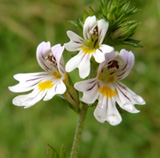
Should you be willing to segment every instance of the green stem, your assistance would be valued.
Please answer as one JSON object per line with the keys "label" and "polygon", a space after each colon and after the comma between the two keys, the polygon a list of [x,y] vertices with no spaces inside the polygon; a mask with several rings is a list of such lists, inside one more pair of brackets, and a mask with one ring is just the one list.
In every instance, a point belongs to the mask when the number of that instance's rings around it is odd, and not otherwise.
{"label": "green stem", "polygon": [[70,158],[78,158],[78,153],[80,142],[83,129],[86,116],[87,112],[88,106],[87,104],[83,104],[81,111],[79,115],[79,120],[77,125],[75,134],[73,143],[72,147],[71,154]]}

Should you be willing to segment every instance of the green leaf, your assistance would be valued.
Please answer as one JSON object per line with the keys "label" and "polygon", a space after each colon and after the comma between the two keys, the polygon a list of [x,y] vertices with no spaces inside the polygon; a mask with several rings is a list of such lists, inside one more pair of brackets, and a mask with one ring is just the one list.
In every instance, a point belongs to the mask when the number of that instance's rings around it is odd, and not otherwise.
{"label": "green leaf", "polygon": [[63,145],[62,145],[60,153],[60,158],[66,158],[66,152]]}
{"label": "green leaf", "polygon": [[60,157],[57,151],[54,147],[49,144],[46,146],[50,147],[48,148],[51,149],[52,153],[52,158],[60,158]]}

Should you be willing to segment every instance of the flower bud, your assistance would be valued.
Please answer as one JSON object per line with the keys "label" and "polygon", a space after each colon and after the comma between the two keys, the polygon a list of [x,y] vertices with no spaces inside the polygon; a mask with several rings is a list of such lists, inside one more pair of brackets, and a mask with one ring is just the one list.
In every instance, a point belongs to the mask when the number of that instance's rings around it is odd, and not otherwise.
{"label": "flower bud", "polygon": [[117,39],[124,40],[129,38],[134,34],[138,24],[136,21],[129,21],[122,23],[118,28],[111,33],[111,37],[113,40]]}

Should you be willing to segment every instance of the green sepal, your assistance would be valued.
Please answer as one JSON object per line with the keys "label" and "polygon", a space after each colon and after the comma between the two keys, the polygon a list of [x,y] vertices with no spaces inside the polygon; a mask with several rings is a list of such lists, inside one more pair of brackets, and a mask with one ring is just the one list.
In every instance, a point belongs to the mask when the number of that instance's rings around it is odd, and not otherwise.
{"label": "green sepal", "polygon": [[73,84],[69,76],[67,74],[67,76],[64,81],[65,84],[67,88],[66,92],[63,94],[63,97],[66,98],[64,99],[68,101],[69,105],[74,111],[78,113],[80,112],[79,97],[77,90],[75,89]]}
{"label": "green sepal", "polygon": [[127,21],[123,23],[120,24],[117,29],[112,32],[111,33],[110,35],[112,39],[118,39],[125,40],[129,38],[134,34],[136,29],[138,25],[138,24],[137,22],[133,20],[134,21]]}

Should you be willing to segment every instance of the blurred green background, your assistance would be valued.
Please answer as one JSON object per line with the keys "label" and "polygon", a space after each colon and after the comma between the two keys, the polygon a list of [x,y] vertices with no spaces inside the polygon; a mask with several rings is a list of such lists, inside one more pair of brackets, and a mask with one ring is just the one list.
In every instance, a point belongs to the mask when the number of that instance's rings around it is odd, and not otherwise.
{"label": "blurred green background", "polygon": [[[67,157],[69,155],[77,122],[77,115],[70,109],[66,103],[57,96],[47,102],[42,101],[31,108],[25,109],[12,105],[12,99],[18,94],[10,93],[7,87],[17,83],[13,78],[14,74],[22,72],[38,72],[42,71],[37,63],[35,53],[37,45],[42,41],[51,41],[52,45],[59,43],[69,42],[65,32],[69,29],[77,31],[67,20],[73,20],[82,16],[83,9],[87,9],[91,4],[95,9],[97,5],[96,0],[45,0],[0,0],[0,91],[0,158],[51,158],[51,151],[47,144],[54,146],[59,151],[62,145],[67,151]],[[144,106],[136,106],[141,112],[137,114],[123,113],[123,120],[121,124],[115,127],[110,126],[107,122],[103,124],[96,121],[93,115],[94,108],[89,108],[87,117],[82,137],[79,154],[80,158],[160,158],[160,78],[160,0],[131,0],[131,4],[141,8],[141,12],[137,14],[134,18],[141,22],[136,33],[135,38],[141,40],[142,48],[135,48],[123,46],[120,48],[125,48],[134,52],[136,59],[136,64],[128,78],[123,82],[129,87],[144,98],[147,104]]]}

